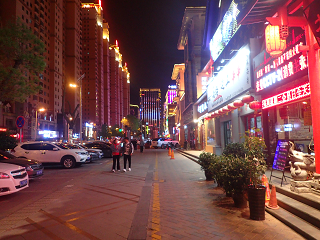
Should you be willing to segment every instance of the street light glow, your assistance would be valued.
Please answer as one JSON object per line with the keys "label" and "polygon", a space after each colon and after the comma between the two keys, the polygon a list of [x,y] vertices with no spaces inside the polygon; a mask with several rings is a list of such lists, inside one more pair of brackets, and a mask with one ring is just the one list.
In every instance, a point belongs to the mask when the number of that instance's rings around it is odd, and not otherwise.
{"label": "street light glow", "polygon": [[74,84],[69,84],[70,87],[78,87],[78,85]]}
{"label": "street light glow", "polygon": [[42,108],[41,107],[38,111],[42,112],[46,110],[47,109]]}

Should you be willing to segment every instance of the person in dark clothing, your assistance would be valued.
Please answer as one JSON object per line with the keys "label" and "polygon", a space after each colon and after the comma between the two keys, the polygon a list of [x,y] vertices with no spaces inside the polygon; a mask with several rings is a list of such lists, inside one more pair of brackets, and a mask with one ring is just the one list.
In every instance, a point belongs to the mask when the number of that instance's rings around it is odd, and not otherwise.
{"label": "person in dark clothing", "polygon": [[142,135],[140,138],[140,145],[139,143],[140,147],[140,153],[143,153],[144,141]]}
{"label": "person in dark clothing", "polygon": [[115,172],[116,166],[117,164],[117,170],[120,171],[120,161],[121,151],[121,147],[120,142],[116,139],[114,139],[114,140],[110,147],[111,147],[113,158],[113,165],[112,172]]}
{"label": "person in dark clothing", "polygon": [[134,147],[132,143],[130,142],[128,137],[125,137],[124,140],[123,147],[122,145],[121,151],[123,154],[124,163],[124,167],[123,171],[126,172],[126,166],[128,160],[129,166],[128,170],[131,171],[131,157],[133,153],[134,149]]}

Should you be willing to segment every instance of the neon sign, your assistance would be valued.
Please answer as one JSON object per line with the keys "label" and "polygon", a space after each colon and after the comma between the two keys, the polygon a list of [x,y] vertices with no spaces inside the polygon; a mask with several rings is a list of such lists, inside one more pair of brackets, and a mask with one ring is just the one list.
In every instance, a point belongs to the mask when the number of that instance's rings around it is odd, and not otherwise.
{"label": "neon sign", "polygon": [[207,111],[208,105],[207,107],[207,102],[204,102],[204,103],[198,106],[198,112],[201,113],[203,113],[206,109]]}
{"label": "neon sign", "polygon": [[272,64],[268,64],[263,67],[256,72],[256,76],[258,80],[256,82],[256,91],[258,92],[267,88],[287,78],[292,76],[297,73],[308,68],[307,58],[302,53],[299,49],[299,45],[303,45],[302,41],[289,49],[276,59],[274,60]]}
{"label": "neon sign", "polygon": [[310,84],[308,83],[302,85],[292,89],[279,94],[269,98],[262,100],[262,109],[266,109],[275,106],[290,102],[306,97],[310,95]]}
{"label": "neon sign", "polygon": [[215,61],[219,56],[223,50],[227,45],[233,36],[241,26],[237,24],[237,19],[236,19],[239,13],[238,4],[236,4],[233,0],[228,10],[225,14],[215,33],[210,41],[209,47],[210,49],[212,59]]}

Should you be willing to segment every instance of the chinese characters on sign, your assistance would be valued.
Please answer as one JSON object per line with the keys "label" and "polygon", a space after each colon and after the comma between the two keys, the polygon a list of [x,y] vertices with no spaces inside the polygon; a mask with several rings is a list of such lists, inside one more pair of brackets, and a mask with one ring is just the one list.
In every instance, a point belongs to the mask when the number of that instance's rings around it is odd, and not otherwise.
{"label": "chinese characters on sign", "polygon": [[266,109],[271,107],[279,105],[293,101],[306,97],[310,95],[310,84],[308,83],[302,85],[292,89],[279,94],[269,98],[262,100],[262,109]]}
{"label": "chinese characters on sign", "polygon": [[[285,52],[271,63],[258,70],[256,73],[257,80],[256,83],[256,91],[258,92],[267,88],[274,84],[295,74],[303,70],[307,69],[308,65],[307,64],[307,58],[299,50],[299,45],[303,45],[301,41],[300,43],[291,48]],[[276,71],[271,72],[274,68]]]}

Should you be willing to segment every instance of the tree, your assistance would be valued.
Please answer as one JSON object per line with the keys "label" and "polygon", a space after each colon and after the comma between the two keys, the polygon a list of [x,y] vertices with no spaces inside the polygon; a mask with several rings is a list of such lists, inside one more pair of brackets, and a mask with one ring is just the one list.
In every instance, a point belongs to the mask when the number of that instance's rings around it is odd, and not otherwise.
{"label": "tree", "polygon": [[9,132],[8,131],[6,132],[0,132],[0,150],[4,150],[4,151],[8,149],[12,149],[16,147],[17,145],[17,140],[13,137],[11,137]]}
{"label": "tree", "polygon": [[122,121],[124,125],[126,125],[131,128],[131,131],[134,132],[138,131],[138,130],[140,127],[140,120],[136,117],[132,115],[127,115],[123,121]]}
{"label": "tree", "polygon": [[4,102],[7,101],[14,101],[23,102],[30,96],[38,92],[42,88],[39,84],[39,75],[43,72],[46,65],[43,54],[45,50],[45,46],[43,42],[34,35],[27,25],[22,22],[20,18],[16,20],[8,21],[6,25],[0,29],[0,101]]}

